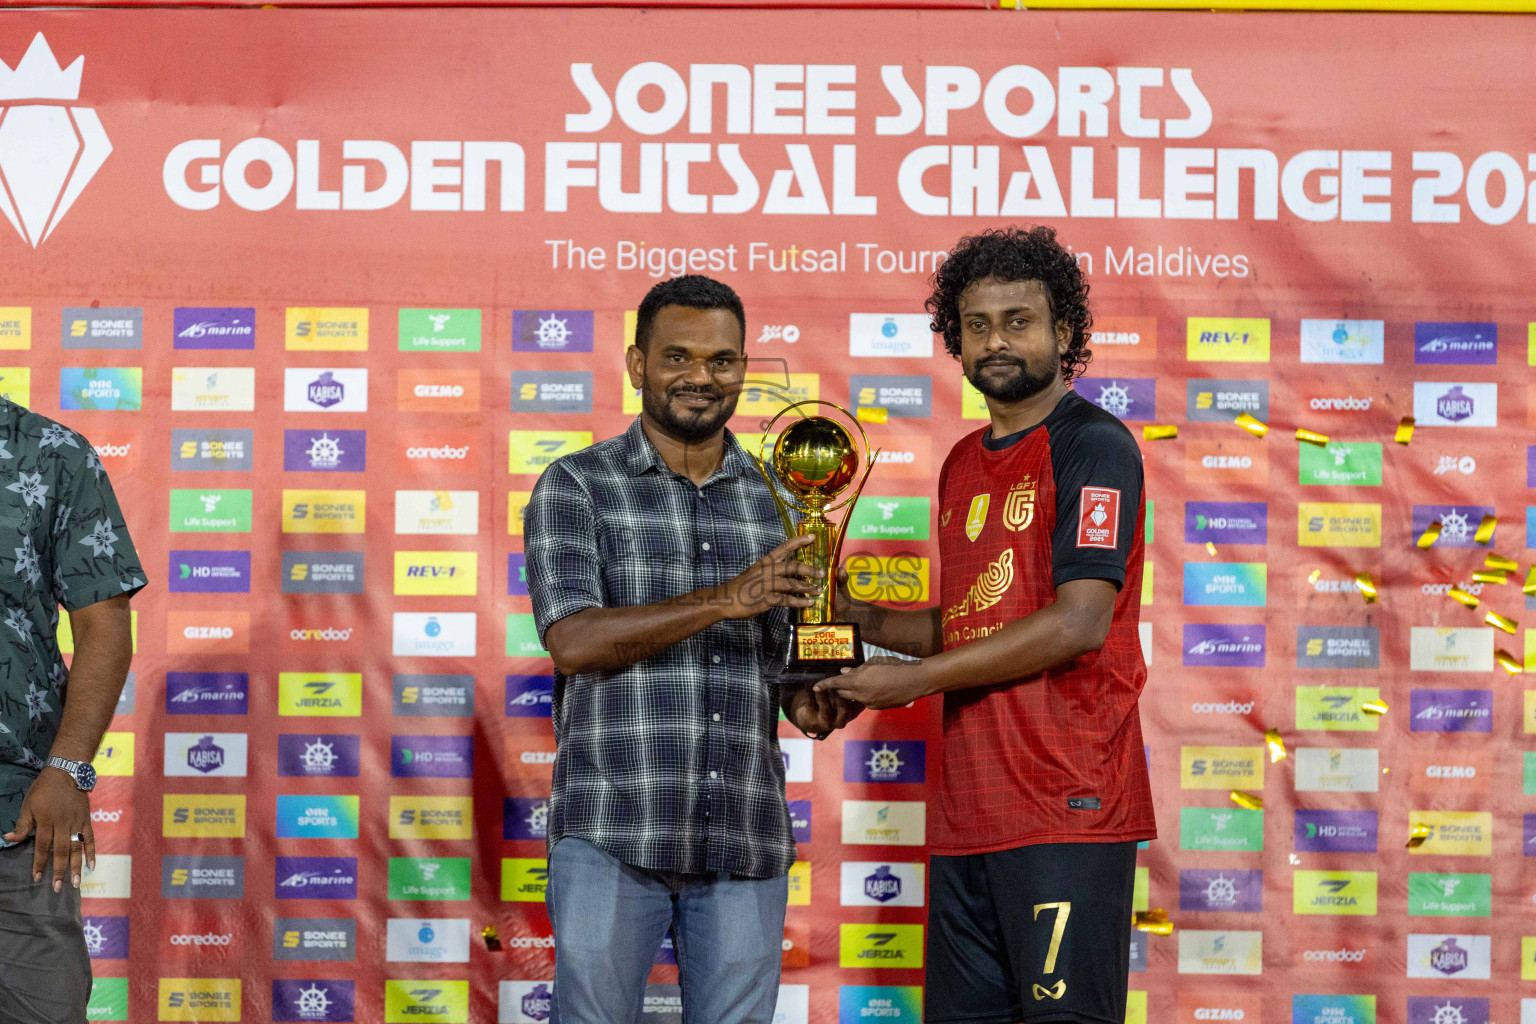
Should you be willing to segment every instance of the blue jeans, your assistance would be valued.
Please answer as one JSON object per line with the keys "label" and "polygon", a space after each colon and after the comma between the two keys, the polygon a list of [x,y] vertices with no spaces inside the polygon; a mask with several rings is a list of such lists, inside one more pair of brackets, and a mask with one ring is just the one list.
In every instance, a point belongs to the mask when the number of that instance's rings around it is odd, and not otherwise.
{"label": "blue jeans", "polygon": [[556,963],[551,1024],[636,1024],[640,1021],[648,976],[655,956],[670,926],[673,932],[685,1024],[771,1024],[778,992],[788,876],[762,880],[735,878],[726,872],[692,876],[632,868],[587,842],[569,837],[559,840],[551,851],[546,899],[555,941]]}

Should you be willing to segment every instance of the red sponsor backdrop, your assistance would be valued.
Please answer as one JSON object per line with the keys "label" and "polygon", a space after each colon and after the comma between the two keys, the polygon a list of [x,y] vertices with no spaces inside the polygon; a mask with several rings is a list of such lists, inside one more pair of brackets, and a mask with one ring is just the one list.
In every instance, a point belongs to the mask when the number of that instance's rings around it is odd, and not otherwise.
{"label": "red sponsor backdrop", "polygon": [[[1523,848],[1525,709],[1521,683],[1491,660],[1494,646],[1523,656],[1523,640],[1482,626],[1487,607],[1521,619],[1519,586],[1483,585],[1476,613],[1443,596],[1482,564],[1478,547],[1414,548],[1413,506],[1429,505],[1455,542],[1465,505],[1495,508],[1498,552],[1524,560],[1528,369],[1532,83],[1518,73],[1536,40],[1529,22],[1458,17],[772,12],[676,11],[374,11],[15,13],[4,27],[0,167],[7,195],[0,320],[15,320],[5,386],[30,370],[29,403],[101,444],[153,581],[139,608],[135,705],[112,728],[133,735],[133,775],[102,783],[102,851],[132,855],[131,897],[92,897],[86,914],[130,920],[129,959],[96,961],[98,976],[130,978],[130,1019],[182,1019],[171,978],[241,979],[240,1019],[271,1020],[273,979],[354,979],[357,1020],[411,1019],[385,1000],[385,979],[469,982],[469,1019],[496,1020],[499,982],[550,979],[547,918],[538,902],[503,901],[503,858],[541,858],[536,839],[503,839],[502,799],[538,797],[547,786],[548,720],[506,716],[504,677],[549,672],[506,638],[530,608],[507,557],[522,551],[516,511],[559,432],[623,430],[625,314],[656,279],[687,269],[716,272],[744,295],[757,391],[734,426],[758,431],[779,384],[844,403],[873,386],[894,415],[871,433],[893,456],[871,476],[871,497],[930,498],[942,456],[977,420],[955,365],[915,322],[935,260],[962,233],[1004,222],[1053,222],[1089,270],[1101,331],[1084,393],[1141,426],[1177,423],[1179,438],[1148,443],[1150,677],[1143,713],[1162,838],[1142,854],[1150,906],[1167,908],[1179,929],[1148,941],[1132,985],[1149,1019],[1207,1020],[1210,1008],[1284,1020],[1297,993],[1374,994],[1380,1020],[1406,1019],[1405,994],[1462,999],[1458,1013],[1514,1018],[1532,885]],[[837,1020],[841,986],[922,984],[917,967],[865,969],[842,924],[923,923],[922,907],[842,905],[840,863],[921,861],[923,847],[842,844],[858,813],[842,801],[924,801],[928,783],[871,781],[841,737],[819,745],[788,797],[811,802],[810,900],[790,907],[784,983],[804,987],[811,1021]],[[243,857],[244,898],[162,902],[162,856]],[[279,776],[278,736],[361,736],[361,777],[319,780]],[[390,901],[390,857],[470,858],[469,901]],[[244,734],[248,775],[165,777],[165,733]],[[248,672],[248,714],[182,717],[166,700],[167,672]],[[388,920],[469,920],[468,963],[388,962]],[[60,369],[142,368],[141,411],[61,410]],[[278,796],[358,795],[358,838],[278,838]],[[356,899],[278,900],[276,857],[356,857]],[[275,918],[354,919],[355,962],[277,959]],[[393,715],[396,674],[473,675],[473,717]],[[1409,872],[1491,876],[1491,910],[1450,917],[1411,912]],[[164,794],[245,795],[243,837],[173,837]],[[406,777],[391,736],[472,736],[474,779]],[[251,532],[175,532],[176,491],[250,490]],[[174,470],[173,430],[250,430],[250,471]],[[363,553],[364,593],[293,594],[288,551]],[[1375,811],[1375,851],[1312,853],[1294,809]],[[250,551],[247,592],[171,591],[182,549]],[[241,347],[180,350],[178,308],[252,309],[255,338]],[[1263,794],[1262,850],[1203,838],[1188,809],[1230,810],[1233,787]],[[473,838],[429,838],[390,809],[391,798],[473,797]],[[411,347],[399,310],[480,311],[477,349]],[[319,719],[278,686],[280,673],[360,673],[359,700]],[[846,739],[926,741],[929,773],[939,771],[935,708],[864,715]],[[396,615],[475,613],[473,656],[396,656],[428,627]],[[139,344],[82,349],[67,308],[141,309]],[[1371,872],[1370,916],[1316,916],[1317,870]],[[366,431],[366,461],[302,444],[303,469],[284,458],[286,431]],[[474,553],[472,588],[434,594],[410,570],[451,564],[396,552]],[[305,391],[326,372],[368,393],[366,410],[325,412]],[[1491,812],[1491,819],[1453,820],[1421,853],[1404,850],[1411,822],[1431,810]],[[1262,870],[1260,909],[1224,909],[1214,877]],[[850,542],[858,554],[933,556],[927,532]],[[1363,703],[1371,686],[1391,709],[1359,731],[1331,731]],[[1281,729],[1291,755],[1254,780],[1266,727]],[[367,330],[341,342],[300,325],[358,318]],[[1429,955],[1452,934],[1474,952],[1465,968]],[[1356,447],[1297,450],[1297,426]],[[1263,441],[1230,423],[1240,410],[1272,423]],[[1393,427],[1418,411],[1412,446],[1393,444]],[[1352,584],[1369,570],[1381,599],[1367,606]],[[199,369],[183,398],[168,385],[179,366]],[[230,933],[231,946],[172,937]],[[227,374],[254,366],[249,395]],[[319,520],[352,532],[303,533]],[[901,575],[870,577],[895,595]]]}

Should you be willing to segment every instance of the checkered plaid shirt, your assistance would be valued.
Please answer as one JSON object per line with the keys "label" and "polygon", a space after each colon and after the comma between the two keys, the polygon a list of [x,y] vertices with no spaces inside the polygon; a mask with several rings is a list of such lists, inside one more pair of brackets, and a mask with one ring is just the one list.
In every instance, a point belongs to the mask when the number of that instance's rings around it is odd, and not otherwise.
{"label": "checkered plaid shirt", "polygon": [[[796,858],[777,734],[779,692],[773,678],[788,656],[789,616],[782,608],[752,618],[725,620],[623,670],[554,676],[553,717],[557,746],[548,830],[549,846],[566,836],[577,837],[638,868],[679,872],[728,871],[754,879],[783,875]],[[541,641],[550,625],[584,608],[643,606],[728,581],[785,539],[773,499],[755,464],[728,430],[721,467],[701,486],[670,470],[650,443],[637,420],[624,434],[555,461],[538,480],[524,515],[529,591]]]}

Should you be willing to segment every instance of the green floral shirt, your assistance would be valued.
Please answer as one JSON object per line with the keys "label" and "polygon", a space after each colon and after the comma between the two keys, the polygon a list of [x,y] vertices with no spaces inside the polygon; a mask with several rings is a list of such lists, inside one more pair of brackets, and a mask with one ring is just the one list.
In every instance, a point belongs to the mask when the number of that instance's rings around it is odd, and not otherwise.
{"label": "green floral shirt", "polygon": [[137,593],[147,580],[99,456],[84,436],[4,399],[0,399],[0,835],[14,826],[24,794],[47,759],[62,716],[68,675],[56,637],[61,605],[71,612],[117,595]]}

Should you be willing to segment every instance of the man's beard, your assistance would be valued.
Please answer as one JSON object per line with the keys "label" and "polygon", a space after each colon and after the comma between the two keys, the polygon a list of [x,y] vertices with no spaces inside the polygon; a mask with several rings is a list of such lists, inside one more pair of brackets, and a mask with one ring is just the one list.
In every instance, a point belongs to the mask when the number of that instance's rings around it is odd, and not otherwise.
{"label": "man's beard", "polygon": [[[700,387],[678,385],[663,393],[649,387],[642,389],[642,401],[644,412],[668,435],[684,443],[699,443],[710,437],[722,428],[734,413],[739,395],[736,389],[728,391],[715,387]],[[716,405],[703,409],[674,410],[671,398],[681,394],[701,394],[717,398]]]}
{"label": "man's beard", "polygon": [[[1044,391],[1055,382],[1060,370],[1060,357],[1053,360],[1043,373],[1033,373],[1024,359],[1006,354],[994,354],[978,359],[967,378],[983,395],[999,401],[1012,403],[1034,396]],[[1015,367],[1017,372],[1008,375],[986,374],[986,369],[1000,365]]]}

